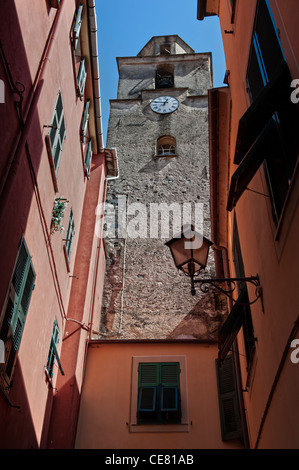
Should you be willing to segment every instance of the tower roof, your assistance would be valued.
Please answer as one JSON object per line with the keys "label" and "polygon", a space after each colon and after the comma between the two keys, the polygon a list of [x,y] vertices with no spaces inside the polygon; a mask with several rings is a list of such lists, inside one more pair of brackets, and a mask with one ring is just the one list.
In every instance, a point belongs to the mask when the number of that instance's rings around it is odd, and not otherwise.
{"label": "tower roof", "polygon": [[137,57],[154,56],[165,55],[188,54],[192,54],[196,52],[184,41],[177,35],[168,35],[166,36],[156,36],[152,37],[146,45],[142,49],[138,54]]}

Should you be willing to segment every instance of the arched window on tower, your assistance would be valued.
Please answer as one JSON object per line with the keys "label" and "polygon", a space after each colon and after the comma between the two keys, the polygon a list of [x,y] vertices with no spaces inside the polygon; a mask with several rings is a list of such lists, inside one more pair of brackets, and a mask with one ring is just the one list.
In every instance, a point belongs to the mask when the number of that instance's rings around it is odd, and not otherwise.
{"label": "arched window on tower", "polygon": [[173,67],[164,65],[159,67],[158,66],[156,73],[156,87],[157,89],[166,88],[173,88],[174,86],[174,78]]}
{"label": "arched window on tower", "polygon": [[165,135],[167,136],[162,136],[157,140],[157,144],[156,153],[157,157],[177,156],[176,155],[176,140],[173,136]]}

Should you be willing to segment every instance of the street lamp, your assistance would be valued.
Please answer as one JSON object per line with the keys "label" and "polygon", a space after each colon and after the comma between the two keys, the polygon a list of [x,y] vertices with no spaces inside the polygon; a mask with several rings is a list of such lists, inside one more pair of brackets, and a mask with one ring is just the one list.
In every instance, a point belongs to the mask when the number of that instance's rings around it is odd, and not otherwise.
{"label": "street lamp", "polygon": [[[252,303],[256,302],[261,296],[261,288],[258,275],[249,277],[237,278],[207,278],[209,279],[196,278],[206,267],[208,258],[209,248],[214,244],[202,235],[194,230],[193,225],[184,225],[180,233],[174,236],[175,237],[164,244],[169,247],[176,267],[191,279],[191,294],[195,296],[195,284],[199,284],[201,291],[205,293],[208,292],[210,286],[213,286],[234,301],[236,301],[231,295],[237,285],[241,290],[248,282],[256,287],[256,299]],[[225,283],[226,288],[223,287]]]}

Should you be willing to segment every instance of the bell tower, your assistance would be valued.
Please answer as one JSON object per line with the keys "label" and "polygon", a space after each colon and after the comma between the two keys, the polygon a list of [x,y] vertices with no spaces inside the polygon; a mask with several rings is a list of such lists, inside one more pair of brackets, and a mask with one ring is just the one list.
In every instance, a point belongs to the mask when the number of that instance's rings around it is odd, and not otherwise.
{"label": "bell tower", "polygon": [[[153,37],[135,57],[122,57],[117,59],[119,78],[117,98],[110,101],[110,114],[106,147],[118,149],[119,178],[109,181],[107,190],[105,236],[107,251],[106,277],[100,329],[103,336],[125,339],[160,339],[184,337],[200,339],[211,336],[215,328],[213,321],[207,322],[215,310],[216,296],[199,292],[193,298],[190,293],[190,280],[177,271],[165,242],[172,238],[180,229],[184,222],[199,224],[205,237],[210,237],[210,208],[208,114],[208,89],[212,87],[212,58],[210,53],[197,53],[177,35]],[[214,274],[214,258],[211,252],[205,274],[211,278]]]}

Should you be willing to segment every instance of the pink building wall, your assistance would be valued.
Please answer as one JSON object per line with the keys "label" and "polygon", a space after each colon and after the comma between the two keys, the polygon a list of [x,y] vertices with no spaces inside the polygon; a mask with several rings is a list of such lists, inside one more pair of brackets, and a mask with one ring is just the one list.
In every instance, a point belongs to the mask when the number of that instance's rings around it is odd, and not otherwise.
{"label": "pink building wall", "polygon": [[[65,402],[71,403],[69,395],[73,389],[66,390],[65,382],[72,380],[76,383],[78,394],[81,387],[85,353],[85,344],[89,334],[88,328],[92,312],[95,329],[102,291],[104,246],[95,233],[96,205],[104,200],[106,169],[104,149],[100,153],[95,133],[92,72],[87,54],[87,78],[84,101],[77,96],[72,53],[71,34],[78,1],[72,0],[62,1],[60,10],[50,7],[50,2],[40,1],[17,0],[6,3],[1,22],[2,59],[0,63],[0,77],[5,83],[5,103],[0,105],[1,123],[1,157],[0,178],[1,183],[0,222],[3,228],[0,233],[1,265],[0,304],[4,308],[21,237],[25,238],[36,274],[35,286],[32,295],[20,345],[12,387],[0,394],[0,447],[5,448],[34,448],[47,446],[53,399],[62,389]],[[45,140],[49,130],[59,89],[61,91],[65,115],[66,133],[55,187]],[[89,180],[84,173],[84,157],[80,137],[80,129],[85,101],[88,97],[91,101],[90,125],[94,156]],[[55,362],[53,379],[49,382],[45,373],[54,319],[58,321],[59,333],[58,351],[63,362],[64,377]],[[62,195],[69,201],[63,221],[65,232],[50,234],[54,198]],[[14,84],[21,82],[24,86],[22,108],[25,126],[22,131],[15,109],[14,100],[19,97],[9,91],[8,68]],[[66,260],[63,246],[71,207],[74,213],[75,231],[69,265]],[[89,39],[87,26],[87,8],[84,0],[83,20],[84,50],[89,50]],[[69,424],[70,415],[76,416],[76,409],[72,409],[58,421],[61,430]],[[65,321],[68,317],[76,319],[88,327],[76,329],[73,322]],[[51,446],[55,445],[56,433],[56,420],[51,428]],[[65,433],[60,445],[67,447],[73,438]],[[30,126],[25,125],[32,97],[33,103]],[[17,162],[5,178],[10,160],[15,155]],[[19,150],[15,151],[16,144],[21,136]]]}

